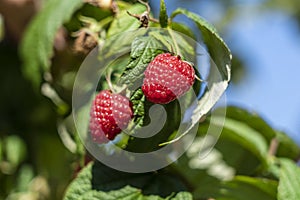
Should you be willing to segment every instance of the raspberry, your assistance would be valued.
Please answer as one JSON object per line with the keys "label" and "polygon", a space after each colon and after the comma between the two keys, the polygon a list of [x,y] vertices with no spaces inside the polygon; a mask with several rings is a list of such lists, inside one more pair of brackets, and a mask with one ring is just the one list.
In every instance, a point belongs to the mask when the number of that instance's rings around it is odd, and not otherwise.
{"label": "raspberry", "polygon": [[132,105],[129,99],[119,94],[114,94],[110,92],[112,91],[107,90],[103,90],[96,96],[93,102],[90,114],[90,119],[89,128],[93,141],[100,144],[108,142],[108,140],[113,140],[121,131],[127,127],[129,122],[133,116],[133,112]]}
{"label": "raspberry", "polygon": [[192,66],[186,62],[181,60],[180,56],[173,56],[169,53],[164,53],[156,56],[149,64],[146,69],[144,73],[145,76],[143,82],[142,89],[145,95],[148,100],[154,103],[166,104],[172,101],[181,96],[188,91],[193,84],[195,79],[195,72]]}

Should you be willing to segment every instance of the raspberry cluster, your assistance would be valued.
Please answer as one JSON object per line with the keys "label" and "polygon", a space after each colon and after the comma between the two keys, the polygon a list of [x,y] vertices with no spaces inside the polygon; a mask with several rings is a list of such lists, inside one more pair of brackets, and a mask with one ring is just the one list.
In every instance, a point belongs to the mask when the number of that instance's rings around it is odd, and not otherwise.
{"label": "raspberry cluster", "polygon": [[[142,90],[148,101],[155,103],[166,104],[181,96],[190,89],[194,82],[195,78],[195,72],[193,66],[186,62],[181,60],[180,56],[174,56],[169,53],[164,53],[155,57],[148,65],[144,73],[145,76],[143,81]],[[132,104],[129,99],[119,94],[113,93],[109,90],[104,90],[97,94],[93,102],[90,114],[90,120],[89,129],[91,134],[92,140],[96,143],[100,144],[108,142],[108,140],[112,140],[127,127],[130,121],[133,117],[133,109]]]}

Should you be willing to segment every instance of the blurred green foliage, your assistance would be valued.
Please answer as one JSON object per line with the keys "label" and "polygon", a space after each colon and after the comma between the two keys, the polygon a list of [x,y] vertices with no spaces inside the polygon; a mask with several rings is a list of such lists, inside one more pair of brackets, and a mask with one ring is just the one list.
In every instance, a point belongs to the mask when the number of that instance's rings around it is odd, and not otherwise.
{"label": "blurred green foliage", "polygon": [[[71,50],[74,39],[70,36],[85,24],[77,17],[82,15],[99,20],[111,16],[112,12],[107,10],[99,12],[99,8],[86,4],[78,10],[67,23],[64,17],[51,33],[50,39],[54,39],[57,29],[65,22],[66,42],[67,48],[54,51],[54,56],[40,51],[40,46],[28,44],[23,47],[23,53],[32,49],[38,53],[27,61],[29,67],[40,67],[37,58],[47,62],[51,57],[51,66],[48,62],[44,75],[38,69],[32,70],[39,74],[43,80],[37,87],[33,87],[31,82],[38,82],[24,77],[23,61],[19,55],[19,44],[9,38],[9,33],[5,28],[5,16],[0,15],[0,89],[1,93],[0,108],[0,199],[14,200],[19,199],[62,199],[67,186],[74,176],[74,171],[80,164],[79,155],[84,151],[78,149],[72,153],[65,147],[57,131],[57,127],[70,112],[71,98],[73,83],[77,69],[84,56],[74,54]],[[183,179],[188,189],[197,199],[205,199],[210,197],[228,199],[244,199],[245,195],[250,199],[295,199],[299,188],[299,172],[296,177],[293,171],[300,171],[292,160],[299,160],[299,148],[289,137],[269,126],[265,121],[255,114],[239,108],[229,107],[227,111],[227,121],[221,136],[214,149],[212,165],[206,165],[195,160],[197,155],[190,151],[179,160],[177,165],[172,165],[168,170],[174,174],[179,188],[173,191],[186,190],[181,184]],[[258,5],[257,10],[262,12],[276,9],[287,13],[294,17],[300,23],[300,2],[293,0],[282,1],[278,0],[268,0]],[[226,29],[226,25],[237,17],[236,1],[223,0],[218,2],[225,12],[224,16],[217,26],[221,32]],[[232,70],[234,83],[239,83],[247,72],[242,59],[234,55]],[[274,155],[269,155],[268,151],[274,137],[280,143]],[[201,133],[208,128],[209,119],[204,122],[199,130],[199,141],[201,141]],[[45,82],[50,90],[39,90]],[[40,45],[45,45],[43,40],[35,37],[30,40],[42,41]],[[27,77],[35,76],[32,71],[28,70]],[[133,193],[140,195],[139,191],[132,189]],[[78,142],[75,136],[71,135],[71,139]],[[279,184],[279,195],[275,194]],[[219,166],[221,170],[216,169],[211,166]],[[74,2],[74,12],[77,8]],[[233,151],[237,155],[232,157]],[[274,156],[286,158],[278,159]],[[294,187],[290,187],[291,180]],[[100,167],[97,162],[95,167]],[[51,91],[55,91],[54,95]]]}
{"label": "blurred green foliage", "polygon": [[[1,149],[0,172],[1,185],[0,190],[0,199],[3,199],[6,195],[18,193],[22,192],[23,195],[29,195],[32,189],[30,185],[35,178],[42,179],[50,192],[47,193],[48,198],[55,199],[61,195],[72,174],[69,167],[65,165],[73,160],[72,156],[64,147],[57,133],[56,127],[57,115],[55,110],[51,101],[33,89],[30,82],[24,78],[21,69],[21,62],[18,58],[18,53],[15,47],[5,41],[0,44],[0,58],[1,62],[0,85],[1,90],[0,108],[1,112],[0,119],[0,144]],[[11,197],[10,199],[23,199],[20,198]]]}

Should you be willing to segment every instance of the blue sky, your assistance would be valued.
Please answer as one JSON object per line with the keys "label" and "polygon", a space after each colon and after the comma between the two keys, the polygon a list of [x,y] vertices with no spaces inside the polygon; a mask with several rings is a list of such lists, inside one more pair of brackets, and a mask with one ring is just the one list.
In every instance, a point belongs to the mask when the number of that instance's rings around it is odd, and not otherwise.
{"label": "blue sky", "polygon": [[[300,74],[300,34],[295,21],[291,17],[284,13],[278,11],[266,12],[262,14],[256,13],[255,6],[259,1],[247,0],[249,1],[237,1],[240,10],[238,19],[229,24],[226,32],[225,39],[229,46],[242,57],[244,58],[247,66],[247,74],[239,85],[231,85],[227,93],[228,104],[241,106],[259,114],[274,127],[287,133],[292,137],[300,144],[300,95],[298,82]],[[167,7],[169,12],[173,11],[178,7],[182,7],[198,13],[212,23],[220,18],[220,13],[224,12],[221,7],[216,7],[215,1],[200,1],[166,0]],[[155,4],[153,9],[158,10],[159,5]]]}
{"label": "blue sky", "polygon": [[297,31],[296,22],[291,18],[283,13],[275,12],[270,12],[258,17],[242,16],[230,26],[231,32],[230,40],[234,48],[240,49],[239,43],[242,43],[244,48],[248,48],[243,53],[248,53],[247,59],[248,71],[247,75],[241,84],[236,86],[232,85],[227,93],[228,102],[244,106],[259,113],[276,128],[284,130],[293,137],[298,139],[297,140],[300,145],[299,131],[300,133],[300,94],[299,90],[300,60],[300,35]]}

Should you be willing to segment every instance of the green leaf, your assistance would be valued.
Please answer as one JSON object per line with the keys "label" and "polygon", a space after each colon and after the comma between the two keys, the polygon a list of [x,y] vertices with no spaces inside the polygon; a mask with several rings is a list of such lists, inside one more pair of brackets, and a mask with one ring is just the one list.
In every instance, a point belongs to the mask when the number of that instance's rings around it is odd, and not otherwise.
{"label": "green leaf", "polygon": [[4,21],[2,16],[0,13],[0,42],[3,40],[5,31],[4,30]]}
{"label": "green leaf", "polygon": [[67,200],[73,200],[81,198],[84,194],[91,190],[92,190],[91,179],[92,181],[92,174],[91,172],[92,164],[88,164],[78,175],[74,181],[70,184],[66,192],[64,199]]}
{"label": "green leaf", "polygon": [[160,29],[155,29],[155,31],[153,31],[149,32],[149,35],[153,37],[161,43],[166,49],[167,50],[171,52],[173,51],[174,47],[173,41],[172,40],[169,34],[166,34],[166,32],[163,28],[163,31],[158,30]]}
{"label": "green leaf", "polygon": [[[168,104],[162,105],[153,105],[150,101],[145,101],[145,110],[144,125],[141,130],[138,128],[134,130],[134,134],[142,135],[146,137],[142,137],[135,137],[128,141],[128,146],[127,144],[126,150],[133,152],[143,153],[150,152],[154,151],[160,148],[159,144],[167,140],[178,130],[182,117],[183,119],[179,103],[178,101],[173,101]],[[147,133],[151,132],[155,129],[154,133],[156,133],[155,135],[147,137]],[[151,107],[155,109],[152,114],[149,111]],[[164,124],[160,124],[165,121],[165,117],[168,117]],[[160,126],[156,126],[159,124]],[[161,125],[164,127],[160,127]]]}
{"label": "green leaf", "polygon": [[280,159],[280,177],[278,189],[278,200],[286,200],[288,199],[293,200],[300,199],[300,189],[299,191],[300,185],[300,169],[292,160],[286,159]]}
{"label": "green leaf", "polygon": [[90,191],[85,194],[77,200],[97,200],[101,199],[110,200],[125,200],[123,199],[130,200],[138,200],[136,199],[143,200],[192,200],[192,196],[190,193],[186,192],[181,192],[177,194],[174,198],[171,198],[167,197],[166,199],[158,196],[153,195],[147,196],[142,195],[142,191],[138,189],[128,186],[125,187],[117,191],[112,191],[107,193],[99,191]]}
{"label": "green leaf", "polygon": [[[246,124],[257,131],[258,132],[267,140],[268,144],[270,143],[273,138],[275,138],[278,140],[279,144],[276,155],[280,157],[287,157],[291,159],[296,159],[300,154],[300,149],[298,145],[286,134],[282,132],[279,132],[275,130],[262,118],[256,113],[240,108],[233,106],[229,106],[227,107],[226,108],[226,117],[229,118],[242,122]],[[222,116],[222,112],[223,108],[215,110],[214,113],[217,114],[221,114]]]}
{"label": "green leaf", "polygon": [[295,141],[290,138],[287,134],[283,132],[277,131],[276,134],[276,139],[278,140],[279,144],[277,151],[276,156],[280,157],[284,157],[289,158],[294,160],[300,157],[300,148],[295,142]]}
{"label": "green leaf", "polygon": [[17,183],[16,188],[15,186],[16,191],[21,192],[25,192],[29,190],[30,183],[33,179],[34,177],[34,173],[32,167],[29,165],[24,165],[20,168],[19,173],[17,179]]}
{"label": "green leaf", "polygon": [[53,46],[55,35],[58,30],[63,24],[65,22],[69,20],[72,15],[82,4],[82,0],[48,0],[42,10],[39,12],[30,24],[24,35],[23,40],[21,44],[21,56],[24,62],[23,71],[24,75],[30,80],[31,80],[34,86],[38,87],[41,81],[41,73],[49,69],[51,62],[50,60],[53,55]]}
{"label": "green leaf", "polygon": [[118,4],[120,11],[114,19],[111,24],[107,32],[107,37],[105,41],[104,45],[100,52],[102,54],[101,57],[108,58],[106,57],[114,56],[119,54],[121,55],[125,54],[129,52],[132,41],[137,37],[143,34],[147,29],[138,29],[141,25],[140,21],[133,17],[128,14],[127,11],[134,14],[136,13],[138,14],[143,13],[146,9],[145,5],[139,4],[129,4],[118,0]]}
{"label": "green leaf", "polygon": [[[77,128],[77,132],[78,134],[82,134],[81,136],[82,138],[83,136],[84,140],[88,138],[88,133],[89,119],[86,118],[90,116],[90,113],[92,102],[94,98],[94,96],[93,95],[91,99],[89,99],[88,103],[78,109],[76,119],[76,123],[79,125],[75,128]],[[79,144],[78,142],[77,147],[80,147],[80,143]],[[77,141],[80,142],[80,141],[81,140]]]}
{"label": "green leaf", "polygon": [[154,59],[156,55],[162,53],[162,48],[163,50],[161,43],[153,37],[149,36],[144,36],[140,37],[137,37],[132,43],[131,53],[130,55],[131,59],[128,64],[120,79],[120,83],[125,84],[131,85],[137,81],[141,80],[143,76],[143,73],[149,63]]}
{"label": "green leaf", "polygon": [[135,30],[139,28],[141,24],[140,21],[133,17],[128,14],[127,11],[133,14],[140,14],[146,11],[146,7],[144,5],[140,4],[136,4],[130,5],[132,4],[127,4],[126,8],[123,10],[119,12],[119,13],[112,22],[107,34],[107,37],[111,37],[111,36],[119,34],[125,32]]}
{"label": "green leaf", "polygon": [[174,198],[171,199],[174,200],[192,200],[193,199],[191,194],[187,192],[182,192],[178,193]]}
{"label": "green leaf", "polygon": [[5,139],[5,149],[7,160],[13,167],[17,167],[21,162],[23,162],[26,157],[27,152],[26,147],[26,146],[23,140],[17,136],[13,136],[10,136]]}
{"label": "green leaf", "polygon": [[238,142],[235,140],[230,139],[232,138],[221,137],[216,144],[215,148],[219,150],[222,154],[223,159],[227,164],[235,169],[235,173],[239,175],[252,175],[257,174],[257,170],[261,165],[261,159],[254,154],[251,150],[250,148],[245,147],[245,145]]}
{"label": "green leaf", "polygon": [[194,63],[196,62],[195,55],[195,46],[192,46],[195,44],[190,44],[189,41],[186,40],[190,38],[185,37],[182,35],[176,32],[172,31],[172,33],[170,33],[174,38],[173,44],[174,43],[176,42],[178,47],[182,50],[180,50],[181,55],[186,61]]}
{"label": "green leaf", "polygon": [[266,164],[266,157],[268,153],[268,146],[266,141],[264,137],[258,132],[246,124],[232,119],[226,118],[225,123],[220,123],[222,122],[222,118],[215,117],[209,122],[212,124],[216,126],[223,127],[223,130],[220,137],[223,138],[228,138],[243,146],[246,149],[253,153],[258,158],[262,161],[262,164]]}
{"label": "green leaf", "polygon": [[[239,121],[228,118],[225,119],[221,116],[215,116],[213,112],[212,117],[211,117],[199,126],[198,133],[200,136],[210,134],[218,139],[216,145],[215,143],[215,148],[219,150],[222,154],[224,160],[227,164],[235,169],[236,174],[247,175],[252,175],[256,174],[258,170],[263,169],[267,169],[268,144],[264,137],[258,132],[247,124]],[[223,131],[218,135],[214,136],[212,130],[218,130]]]}
{"label": "green leaf", "polygon": [[221,97],[228,86],[229,81],[231,76],[230,72],[231,68],[231,62],[232,56],[229,49],[222,39],[217,33],[214,27],[213,27],[207,22],[199,16],[194,13],[179,8],[172,13],[171,18],[172,19],[179,14],[183,14],[195,22],[202,34],[204,42],[208,49],[211,59],[211,64],[210,73],[207,82],[207,88],[208,88],[197,103],[197,105],[193,112],[191,117],[191,121],[186,131],[176,138],[170,141],[160,144],[164,145],[175,142],[187,134],[199,121],[205,114],[207,114]]}
{"label": "green leaf", "polygon": [[[119,34],[116,34],[106,39],[103,47],[100,49],[99,54],[100,56],[100,60],[107,59],[112,57],[115,58],[119,55],[121,56],[126,55],[131,51],[131,46],[134,39],[143,35],[146,31],[146,29],[138,29],[138,31],[133,31],[123,32]],[[123,39],[126,38],[126,40]]]}
{"label": "green leaf", "polygon": [[[90,4],[86,3],[87,4],[84,4],[76,14],[78,14],[78,16],[83,16],[87,17],[92,18],[99,22],[100,21],[108,17],[113,16],[114,13],[113,13],[111,9],[105,9],[94,6]],[[74,19],[76,19],[75,17]]]}
{"label": "green leaf", "polygon": [[168,17],[166,7],[165,2],[166,1],[162,0],[160,2],[160,10],[159,21],[162,28],[166,28],[168,25]]}
{"label": "green leaf", "polygon": [[125,187],[119,190],[115,191],[111,191],[106,193],[101,191],[94,191],[96,190],[89,191],[85,194],[83,196],[79,197],[79,199],[83,199],[90,200],[94,199],[96,200],[100,199],[111,200],[118,200],[125,199],[132,200],[140,198],[142,195],[141,196],[141,191],[135,188],[133,188],[129,186],[125,186]]}
{"label": "green leaf", "polygon": [[[276,199],[277,181],[260,178],[253,178],[245,176],[237,176],[228,180],[230,181],[223,181],[214,177],[210,170],[213,168],[218,169],[215,173],[223,174],[228,173],[226,168],[227,161],[226,163],[222,160],[222,156],[218,158],[211,155],[215,153],[216,149],[209,149],[209,143],[214,142],[204,137],[200,140],[196,139],[193,145],[188,150],[185,155],[180,158],[176,163],[171,166],[189,183],[191,187],[196,189],[193,192],[194,199],[207,199],[211,198],[218,199],[245,199],[249,200],[256,196],[256,199]],[[243,149],[234,149],[237,151],[231,153],[230,157],[235,157]],[[202,153],[206,154],[206,151],[210,152],[205,157],[201,157]],[[196,166],[194,161],[198,162],[199,167]],[[224,140],[220,138],[219,140],[221,144]],[[242,198],[242,193],[246,194],[244,198]],[[221,166],[216,168],[217,165]],[[245,160],[247,160],[248,156]]]}
{"label": "green leaf", "polygon": [[191,164],[193,157],[194,159],[198,159],[200,160],[202,158],[198,158],[198,154],[191,158],[190,155],[186,155],[189,153],[185,153],[184,155],[180,157],[176,163],[172,164],[172,168],[176,170],[176,171],[182,178],[188,182],[190,187],[195,189],[193,192],[194,199],[207,199],[211,197],[211,193],[217,192],[220,181],[216,178],[212,176],[207,173],[207,169],[202,169],[194,168]]}
{"label": "green leaf", "polygon": [[134,114],[134,118],[135,126],[140,126],[140,127],[144,124],[145,110],[145,97],[141,89],[137,89],[133,94],[130,99],[133,105]]}
{"label": "green leaf", "polygon": [[[276,136],[276,132],[274,131],[272,127],[270,127],[268,123],[257,114],[257,113],[245,110],[245,109],[233,106],[229,106],[227,107],[226,108],[226,117],[229,118],[242,122],[246,124],[257,131],[258,132],[260,132],[263,137],[267,140],[270,141]],[[217,114],[219,113],[218,109],[214,112]],[[221,115],[222,113],[222,109],[220,109],[221,111]]]}
{"label": "green leaf", "polygon": [[248,176],[236,176],[233,180],[229,181],[216,183],[212,186],[210,188],[206,188],[205,192],[201,191],[201,186],[198,187],[194,193],[194,197],[197,199],[204,199],[211,198],[221,200],[251,200],[255,199],[264,200],[276,200],[277,191],[277,185],[278,185],[277,181],[267,179],[247,177]]}
{"label": "green leaf", "polygon": [[[117,171],[107,167],[99,162],[88,164],[78,175],[76,179],[69,185],[65,195],[64,200],[96,199],[113,199],[111,200],[120,199],[126,199],[130,200],[141,199],[150,200],[154,199],[163,200],[162,196],[166,197],[175,192],[179,192],[183,190],[180,182],[170,175],[164,174],[149,173],[143,174],[133,174]],[[185,200],[189,196],[187,193],[179,194],[173,200]],[[165,186],[159,183],[166,183]],[[143,196],[145,195],[151,195],[149,196]],[[161,195],[159,196],[153,196],[155,195]]]}
{"label": "green leaf", "polygon": [[172,22],[171,25],[171,29],[175,31],[179,32],[189,37],[194,39],[194,40],[196,39],[195,34],[189,27],[185,25],[180,23]]}
{"label": "green leaf", "polygon": [[164,47],[164,49],[170,52],[174,52],[176,49],[176,45],[180,50],[181,48],[180,53],[181,53],[182,59],[186,60],[190,62],[196,62],[195,53],[195,47],[186,40],[189,39],[189,38],[182,34],[178,32],[173,31],[169,29],[166,32],[165,30],[161,31],[155,29],[154,31],[149,32],[149,36],[150,35],[159,41]]}
{"label": "green leaf", "polygon": [[184,9],[179,8],[172,13],[171,18],[172,19],[176,16],[180,14],[184,15],[193,21],[194,21],[197,26],[201,32],[205,45],[207,45],[208,50],[212,59],[213,60],[220,71],[223,78],[228,81],[230,80],[230,69],[232,56],[230,51],[229,49],[223,40],[219,35],[214,27],[205,20],[196,14],[188,11]]}
{"label": "green leaf", "polygon": [[237,176],[236,178],[231,181],[225,182],[222,184],[222,188],[220,190],[221,195],[216,199],[236,199],[251,200],[255,199],[272,200],[276,200],[277,192],[277,182],[272,180],[256,178],[249,177],[243,176]]}

